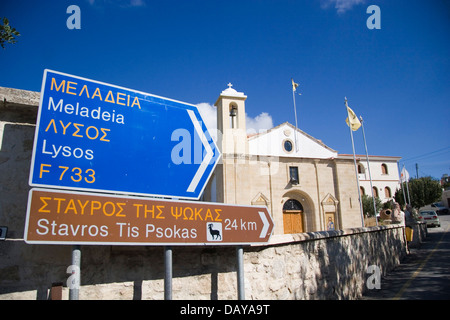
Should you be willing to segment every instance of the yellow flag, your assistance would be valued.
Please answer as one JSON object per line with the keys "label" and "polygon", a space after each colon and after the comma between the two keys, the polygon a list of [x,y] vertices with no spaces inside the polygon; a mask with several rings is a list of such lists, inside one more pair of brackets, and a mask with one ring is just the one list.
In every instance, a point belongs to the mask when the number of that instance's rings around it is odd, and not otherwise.
{"label": "yellow flag", "polygon": [[358,118],[351,108],[347,106],[348,116],[346,120],[347,126],[348,124],[352,131],[357,131],[361,126],[361,124]]}
{"label": "yellow flag", "polygon": [[295,93],[297,86],[298,88],[298,84],[294,82],[294,81],[291,77],[292,84],[292,88]]}

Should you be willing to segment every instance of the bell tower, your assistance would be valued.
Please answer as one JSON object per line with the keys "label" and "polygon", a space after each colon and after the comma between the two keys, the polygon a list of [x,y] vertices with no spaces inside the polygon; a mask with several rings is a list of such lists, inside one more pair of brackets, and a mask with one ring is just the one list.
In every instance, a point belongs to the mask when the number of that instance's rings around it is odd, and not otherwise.
{"label": "bell tower", "polygon": [[222,155],[222,162],[217,166],[215,174],[216,188],[216,201],[225,203],[236,204],[249,204],[247,200],[242,197],[243,192],[238,191],[249,189],[249,179],[241,179],[248,174],[248,161],[246,160],[248,156],[248,144],[246,130],[246,126],[245,101],[247,97],[244,93],[239,92],[232,88],[232,84],[228,83],[228,88],[222,91],[215,104],[217,108],[218,147],[220,148]]}
{"label": "bell tower", "polygon": [[230,82],[227,89],[221,92],[221,93],[215,104],[217,108],[217,127],[219,131],[218,144],[221,149],[222,154],[238,154],[243,155],[248,153],[248,145],[246,132],[245,105],[245,101],[247,97],[243,92],[238,92],[232,88],[232,84]]}

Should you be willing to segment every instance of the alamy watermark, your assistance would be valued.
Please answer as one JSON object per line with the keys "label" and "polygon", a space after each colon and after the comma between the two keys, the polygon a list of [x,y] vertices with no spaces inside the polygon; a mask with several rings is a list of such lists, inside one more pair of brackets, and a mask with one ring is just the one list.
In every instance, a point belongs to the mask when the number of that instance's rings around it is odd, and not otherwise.
{"label": "alamy watermark", "polygon": [[80,268],[76,265],[71,265],[66,269],[66,273],[71,274],[68,278],[66,282],[67,287],[70,289],[79,289],[80,287]]}
{"label": "alamy watermark", "polygon": [[[67,7],[66,13],[71,15],[66,19],[66,25],[69,30],[77,29],[81,29],[81,10],[79,6],[75,5],[71,5]],[[381,29],[381,10],[379,6],[375,5],[371,5],[367,8],[366,13],[371,15],[367,18],[366,23],[367,28],[371,30],[376,29]]]}
{"label": "alamy watermark", "polygon": [[[280,168],[279,156],[276,155],[279,141],[274,136],[272,141],[253,144],[254,152],[242,153],[247,151],[237,148],[234,144],[234,135],[240,136],[238,139],[250,135],[263,133],[267,131],[262,129],[257,132],[253,129],[249,129],[246,133],[240,133],[232,129],[226,129],[224,133],[217,129],[208,130],[203,132],[205,139],[203,142],[197,134],[192,134],[189,130],[182,128],[178,128],[172,132],[171,137],[172,148],[171,149],[171,160],[174,165],[189,164],[202,164],[207,153],[204,143],[208,143],[212,150],[214,146],[213,139],[217,145],[224,144],[225,134],[230,140],[227,145],[235,147],[226,151],[235,156],[234,160],[236,164],[248,164],[252,166],[258,166],[258,173],[263,176],[274,175],[278,173]],[[216,149],[211,162],[215,162],[219,156],[219,152]],[[222,164],[224,156],[229,156],[222,154],[222,157],[218,160],[218,164]],[[201,120],[200,127],[203,127]]]}
{"label": "alamy watermark", "polygon": [[374,29],[381,29],[381,10],[379,6],[375,5],[371,5],[367,8],[366,12],[367,14],[371,14],[368,18],[366,22],[366,24],[367,28],[371,30]]}
{"label": "alamy watermark", "polygon": [[71,15],[67,18],[66,23],[66,25],[69,30],[77,29],[81,29],[81,11],[79,6],[75,5],[71,5],[67,7],[66,13]]}
{"label": "alamy watermark", "polygon": [[[371,265],[367,267],[366,272],[369,276],[366,281],[366,285],[367,289],[371,290],[376,289],[381,289],[381,272],[380,268],[376,265]],[[66,284],[69,289],[80,289],[80,268],[76,265],[69,265],[66,271],[70,275],[67,280]],[[208,237],[208,241],[221,241],[220,234],[222,227],[222,223],[216,224],[210,223],[212,224],[208,224],[208,228],[212,230],[211,235],[211,239]],[[215,234],[214,231],[218,232],[216,238],[212,238]]]}
{"label": "alamy watermark", "polygon": [[376,265],[371,265],[366,269],[366,273],[371,275],[367,278],[366,283],[367,289],[371,290],[374,289],[381,289],[381,272],[380,268]]}

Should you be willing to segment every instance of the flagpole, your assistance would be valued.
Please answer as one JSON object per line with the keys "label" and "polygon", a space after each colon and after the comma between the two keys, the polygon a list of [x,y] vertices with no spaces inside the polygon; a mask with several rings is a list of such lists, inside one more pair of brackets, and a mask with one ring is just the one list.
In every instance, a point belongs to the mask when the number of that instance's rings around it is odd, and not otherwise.
{"label": "flagpole", "polygon": [[[362,227],[366,226],[364,224],[364,219],[362,203],[361,196],[360,188],[359,179],[357,168],[356,157],[354,143],[353,135],[351,125],[349,121],[349,128],[351,137],[353,153],[354,165],[355,169],[355,173],[357,184],[359,200],[360,210],[362,226]],[[348,105],[347,103],[347,99],[345,96],[345,104],[347,113],[348,115],[348,108],[347,110]]]}
{"label": "flagpole", "polygon": [[295,146],[296,152],[298,152],[297,135],[298,124],[297,119],[296,105],[295,98],[296,85],[294,82],[293,78],[291,78],[292,84],[292,88],[293,88],[292,92],[293,96],[294,112],[295,116],[295,125],[296,129],[294,137],[295,141]]}
{"label": "flagpole", "polygon": [[[408,200],[408,204],[412,204],[411,203],[410,197],[408,183],[409,175],[408,173],[408,177],[407,179],[405,174],[405,176],[405,180],[407,192]],[[406,173],[405,165],[403,165],[403,170],[404,168],[405,172]]]}
{"label": "flagpole", "polygon": [[377,214],[375,197],[374,197],[372,181],[371,173],[370,168],[369,156],[366,142],[365,135],[364,126],[364,122],[362,116],[360,116],[360,119],[362,128],[364,144],[365,145],[366,157],[368,167],[370,184],[372,196],[374,211],[376,223],[376,226],[378,226]]}
{"label": "flagpole", "polygon": [[405,181],[405,186],[403,185],[403,181],[401,184],[403,190],[403,194],[405,203],[406,204],[404,205],[409,204],[406,198],[407,194],[407,192],[405,188],[406,184],[406,183]]}

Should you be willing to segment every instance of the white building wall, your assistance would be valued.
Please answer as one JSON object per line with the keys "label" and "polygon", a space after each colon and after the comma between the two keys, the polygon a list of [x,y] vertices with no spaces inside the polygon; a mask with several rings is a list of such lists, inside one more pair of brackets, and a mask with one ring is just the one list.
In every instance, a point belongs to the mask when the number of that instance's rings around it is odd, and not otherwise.
{"label": "white building wall", "polygon": [[[288,123],[284,123],[264,133],[261,133],[250,137],[248,141],[249,145],[249,154],[256,155],[283,157],[310,158],[321,159],[337,158],[337,152],[324,144],[319,140],[312,137]],[[284,147],[284,142],[289,140],[292,144],[292,151],[287,151]]]}
{"label": "white building wall", "polygon": [[[378,190],[378,196],[383,203],[393,199],[396,191],[400,188],[398,164],[399,157],[393,157],[369,156],[370,167],[370,171],[372,178],[372,186]],[[366,157],[359,156],[357,163],[360,167],[359,179],[360,185],[364,190],[365,194],[372,196],[370,182],[369,172]],[[383,165],[387,169],[387,173],[383,171]],[[387,187],[390,191],[390,195],[385,191]]]}

